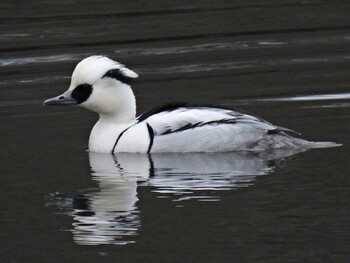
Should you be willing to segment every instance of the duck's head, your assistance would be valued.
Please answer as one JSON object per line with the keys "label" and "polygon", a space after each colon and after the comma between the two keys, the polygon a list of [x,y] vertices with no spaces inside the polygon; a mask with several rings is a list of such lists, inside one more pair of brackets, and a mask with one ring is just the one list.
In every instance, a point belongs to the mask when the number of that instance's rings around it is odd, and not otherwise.
{"label": "duck's head", "polygon": [[123,65],[104,56],[91,56],[81,61],[76,67],[73,72],[69,89],[59,96],[44,101],[44,105],[78,105],[103,115],[125,114],[124,110],[135,111],[135,99],[130,87],[130,82],[139,76],[137,74]]}

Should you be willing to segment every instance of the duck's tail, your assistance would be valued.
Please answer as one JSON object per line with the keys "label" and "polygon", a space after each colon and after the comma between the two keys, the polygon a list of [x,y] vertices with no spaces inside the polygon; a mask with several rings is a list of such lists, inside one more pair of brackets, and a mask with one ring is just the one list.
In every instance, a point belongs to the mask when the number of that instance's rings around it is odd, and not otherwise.
{"label": "duck's tail", "polygon": [[342,146],[342,144],[331,142],[316,142],[310,141],[303,139],[294,137],[282,131],[278,134],[274,134],[273,136],[269,136],[262,139],[259,143],[260,147],[262,144],[264,149],[268,148],[275,149],[292,149],[302,151],[309,150],[307,149],[324,148],[337,147]]}
{"label": "duck's tail", "polygon": [[337,147],[342,146],[342,144],[331,142],[315,142],[309,141],[307,147],[312,148],[324,148]]}

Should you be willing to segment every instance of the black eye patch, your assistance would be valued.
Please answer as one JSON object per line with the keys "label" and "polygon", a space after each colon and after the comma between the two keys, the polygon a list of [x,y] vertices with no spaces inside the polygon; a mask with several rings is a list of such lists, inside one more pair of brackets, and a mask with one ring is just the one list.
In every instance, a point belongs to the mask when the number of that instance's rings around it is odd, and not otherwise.
{"label": "black eye patch", "polygon": [[129,85],[131,82],[133,78],[131,78],[125,75],[118,69],[113,69],[108,71],[104,74],[103,78],[105,77],[109,77],[117,80],[121,82]]}
{"label": "black eye patch", "polygon": [[77,86],[72,92],[71,97],[74,99],[80,104],[87,100],[91,94],[92,92],[92,86],[88,84],[84,84]]}

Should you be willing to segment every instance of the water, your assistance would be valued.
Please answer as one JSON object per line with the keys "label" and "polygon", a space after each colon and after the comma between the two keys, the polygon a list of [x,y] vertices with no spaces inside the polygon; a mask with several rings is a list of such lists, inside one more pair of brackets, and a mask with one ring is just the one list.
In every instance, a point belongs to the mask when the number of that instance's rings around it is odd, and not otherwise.
{"label": "water", "polygon": [[[349,236],[349,130],[350,5],[344,2],[310,1],[215,1],[203,1],[192,3],[186,1],[126,2],[106,1],[102,2],[88,1],[82,5],[79,1],[20,2],[3,1],[0,5],[0,75],[1,201],[0,262],[307,262],[348,262],[350,258],[348,246]],[[87,143],[90,130],[98,116],[76,107],[45,108],[41,106],[43,100],[61,93],[68,88],[71,71],[79,60],[93,54],[105,54],[124,63],[141,75],[134,85],[139,114],[160,102],[185,101],[242,108],[274,123],[301,132],[306,140],[343,142],[343,147],[310,151],[285,158],[245,154],[208,154],[120,155],[114,156],[87,153]]]}

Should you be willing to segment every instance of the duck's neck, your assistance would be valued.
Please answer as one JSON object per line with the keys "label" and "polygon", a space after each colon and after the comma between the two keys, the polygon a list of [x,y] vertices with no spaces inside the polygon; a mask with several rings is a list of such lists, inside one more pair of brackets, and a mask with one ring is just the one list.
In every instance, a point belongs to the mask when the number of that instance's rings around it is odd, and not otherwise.
{"label": "duck's neck", "polygon": [[132,125],[136,122],[136,104],[135,97],[130,89],[130,92],[124,93],[122,97],[119,97],[118,105],[116,110],[112,112],[99,112],[99,119],[93,128],[90,135],[89,143],[89,147],[90,151],[107,153],[111,151],[115,142],[119,135],[119,134]]}
{"label": "duck's neck", "polygon": [[125,130],[136,122],[135,118],[126,119],[126,118],[122,119],[114,117],[102,115],[93,128],[90,134],[89,143],[89,150],[93,152],[107,153],[111,152],[116,141],[120,134]]}
{"label": "duck's neck", "polygon": [[136,118],[136,107],[134,104],[131,108],[129,104],[129,108],[121,109],[116,113],[106,114],[99,114],[99,118],[98,122],[102,123],[105,125],[118,125],[131,124],[135,122]]}
{"label": "duck's neck", "polygon": [[136,115],[136,102],[135,97],[129,85],[123,85],[119,87],[117,94],[111,96],[115,96],[115,101],[112,103],[110,103],[110,107],[104,111],[99,111],[100,121],[104,123],[117,124],[122,124],[131,123],[135,121]]}

